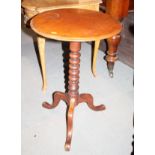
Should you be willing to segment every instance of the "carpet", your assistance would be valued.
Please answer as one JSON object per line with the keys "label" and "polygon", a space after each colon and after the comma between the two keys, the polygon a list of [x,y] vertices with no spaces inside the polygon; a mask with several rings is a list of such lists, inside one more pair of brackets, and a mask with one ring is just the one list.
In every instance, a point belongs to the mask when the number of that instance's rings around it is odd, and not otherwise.
{"label": "carpet", "polygon": [[22,80],[21,96],[22,112],[22,155],[62,155],[66,154],[73,155],[130,155],[132,151],[133,120],[133,69],[118,61],[116,62],[114,70],[114,78],[110,78],[107,70],[106,63],[103,59],[104,53],[100,50],[97,59],[97,77],[94,79],[91,69],[91,46],[87,43],[82,43],[81,54],[80,79],[80,93],[92,93],[96,105],[103,103],[106,107],[105,111],[96,112],[89,109],[84,102],[75,108],[74,116],[73,133],[71,151],[66,153],[64,150],[64,146],[66,135],[66,121],[65,117],[66,111],[66,105],[62,100],[56,109],[50,110],[42,108],[42,102],[47,101],[51,102],[52,98],[51,94],[55,91],[65,91],[63,60],[63,52],[61,42],[49,40],[46,43],[46,62],[48,86],[46,94],[44,95],[41,90],[42,84],[42,80],[36,52],[34,47],[31,30],[22,30],[21,35],[22,40],[21,49],[21,65],[22,70],[21,74]]}

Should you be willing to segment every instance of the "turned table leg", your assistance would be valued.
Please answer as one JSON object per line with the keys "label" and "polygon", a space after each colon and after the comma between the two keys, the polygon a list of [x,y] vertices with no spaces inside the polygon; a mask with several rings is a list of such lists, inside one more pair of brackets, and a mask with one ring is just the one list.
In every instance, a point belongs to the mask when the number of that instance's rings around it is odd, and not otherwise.
{"label": "turned table leg", "polygon": [[96,111],[105,110],[105,106],[103,105],[94,106],[93,98],[91,94],[79,94],[79,85],[80,61],[80,55],[81,43],[79,42],[70,42],[70,51],[71,51],[69,55],[69,72],[68,91],[67,93],[59,92],[55,92],[53,96],[53,103],[51,104],[44,102],[42,106],[48,109],[50,109],[54,108],[59,104],[60,100],[66,101],[68,109],[67,112],[67,130],[65,146],[65,150],[68,151],[70,150],[72,137],[73,127],[73,115],[75,107],[80,103],[85,102],[86,102],[89,108]]}
{"label": "turned table leg", "polygon": [[108,45],[108,51],[106,57],[107,65],[109,72],[110,77],[113,77],[113,70],[115,61],[118,59],[117,54],[117,49],[120,42],[121,38],[120,34],[118,34],[116,35],[111,38],[107,39]]}

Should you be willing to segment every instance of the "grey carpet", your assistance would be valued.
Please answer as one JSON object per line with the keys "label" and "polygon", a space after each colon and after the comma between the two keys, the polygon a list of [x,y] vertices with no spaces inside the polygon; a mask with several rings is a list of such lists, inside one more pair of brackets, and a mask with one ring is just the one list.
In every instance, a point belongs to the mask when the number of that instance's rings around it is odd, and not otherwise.
{"label": "grey carpet", "polygon": [[46,56],[47,74],[48,86],[46,94],[44,96],[41,90],[42,82],[39,65],[31,36],[22,31],[21,37],[22,39],[22,59],[21,57],[22,65],[22,155],[61,155],[65,154],[74,155],[130,155],[132,148],[131,141],[132,143],[133,125],[133,69],[132,69],[118,61],[115,66],[114,72],[114,78],[109,78],[105,62],[103,59],[104,53],[100,51],[97,60],[97,76],[95,79],[91,72],[91,48],[90,44],[82,43],[81,56],[80,79],[80,93],[88,92],[92,94],[96,105],[102,103],[104,103],[107,109],[105,111],[95,112],[89,109],[85,103],[81,104],[76,107],[74,115],[74,125],[71,150],[70,152],[64,152],[64,146],[66,134],[66,122],[65,117],[66,109],[66,105],[62,100],[56,109],[50,110],[44,109],[41,105],[43,101],[47,101],[51,102],[51,95],[55,90],[65,91],[64,84],[64,73],[62,52],[62,47],[60,42],[51,41],[47,41],[46,46]]}

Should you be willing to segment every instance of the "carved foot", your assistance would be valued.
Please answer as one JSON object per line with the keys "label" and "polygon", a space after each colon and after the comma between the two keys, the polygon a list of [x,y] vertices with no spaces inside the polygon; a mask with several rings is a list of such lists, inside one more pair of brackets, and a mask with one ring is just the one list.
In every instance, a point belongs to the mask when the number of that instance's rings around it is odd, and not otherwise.
{"label": "carved foot", "polygon": [[50,104],[47,102],[43,102],[42,106],[45,108],[50,109],[54,108],[59,104],[60,100],[62,100],[66,102],[67,102],[67,97],[65,93],[61,92],[55,92],[53,96],[53,102],[54,103]]}
{"label": "carved foot", "polygon": [[69,108],[67,114],[67,133],[65,145],[65,149],[66,151],[70,151],[71,145],[72,134],[73,126],[73,116],[75,105],[75,100],[73,99],[70,100]]}
{"label": "carved foot", "polygon": [[95,111],[98,111],[105,110],[105,106],[103,104],[96,106],[95,106],[93,102],[93,98],[91,94],[80,94],[80,96],[79,103],[84,102],[86,102],[89,108]]}

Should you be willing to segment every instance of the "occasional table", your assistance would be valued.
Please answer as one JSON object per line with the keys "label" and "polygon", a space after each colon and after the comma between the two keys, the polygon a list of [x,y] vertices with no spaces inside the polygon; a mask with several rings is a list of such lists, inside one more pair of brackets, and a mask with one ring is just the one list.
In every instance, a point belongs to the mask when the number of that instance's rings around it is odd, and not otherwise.
{"label": "occasional table", "polygon": [[[100,0],[22,0],[22,2],[21,4],[23,9],[24,15],[24,21],[26,25],[29,25],[29,21],[35,16],[40,13],[51,10],[66,8],[74,8],[87,9],[92,10],[99,11],[99,6]],[[34,38],[34,41],[37,40],[38,51],[39,53],[40,65],[42,76],[42,83],[43,81],[42,89],[43,93],[45,93],[47,88],[47,83],[46,70],[46,66],[45,49],[45,45],[46,39],[43,37],[38,36]]]}
{"label": "occasional table", "polygon": [[[122,26],[117,20],[113,19],[110,15],[99,12],[82,9],[58,9],[56,10],[49,11],[41,13],[34,17],[31,21],[31,26],[34,31],[41,36],[52,39],[57,40],[63,41],[67,41],[70,43],[69,64],[69,75],[68,80],[69,78],[68,84],[69,84],[67,93],[56,91],[53,96],[53,101],[52,105],[47,102],[42,103],[44,108],[50,109],[55,108],[59,103],[61,99],[66,103],[68,108],[67,113],[67,132],[65,146],[65,150],[69,152],[71,145],[72,134],[73,128],[73,117],[74,109],[79,103],[86,102],[89,108],[96,111],[104,110],[106,106],[102,105],[95,106],[93,100],[93,95],[85,93],[83,94],[79,94],[79,88],[80,58],[80,54],[81,42],[90,41],[94,41],[99,43],[99,40],[109,38],[119,33],[120,33]],[[98,50],[98,46],[96,44],[96,50]],[[93,60],[95,60],[97,55],[95,55]]]}

